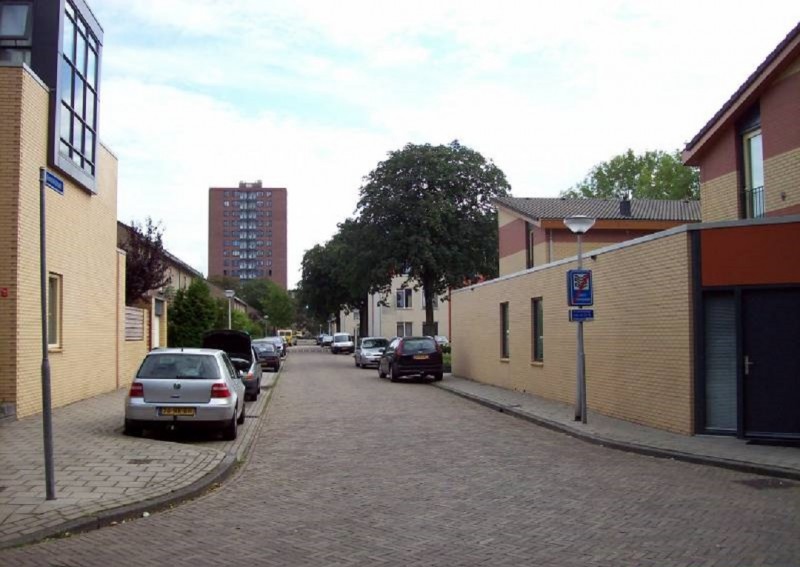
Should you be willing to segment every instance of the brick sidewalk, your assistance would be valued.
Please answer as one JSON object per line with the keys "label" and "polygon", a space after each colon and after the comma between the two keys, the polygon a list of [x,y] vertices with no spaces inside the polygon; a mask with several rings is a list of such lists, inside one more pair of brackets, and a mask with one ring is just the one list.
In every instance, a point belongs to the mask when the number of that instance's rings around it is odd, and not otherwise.
{"label": "brick sidewalk", "polygon": [[719,466],[740,471],[791,479],[800,480],[800,447],[754,444],[733,437],[704,435],[686,436],[635,424],[597,414],[589,411],[586,424],[574,421],[574,410],[572,405],[546,400],[535,396],[447,375],[443,381],[435,384],[439,387],[497,410],[514,415],[546,427],[560,431],[587,441],[627,451],[709,465]]}
{"label": "brick sidewalk", "polygon": [[225,442],[205,438],[177,439],[166,435],[157,439],[128,437],[122,434],[125,388],[53,410],[55,500],[46,501],[42,423],[41,415],[0,425],[0,549],[60,534],[93,528],[138,515],[199,493],[226,476],[246,452],[256,433],[277,375],[265,373],[264,391],[257,402],[247,402],[245,423],[240,427],[237,441]]}

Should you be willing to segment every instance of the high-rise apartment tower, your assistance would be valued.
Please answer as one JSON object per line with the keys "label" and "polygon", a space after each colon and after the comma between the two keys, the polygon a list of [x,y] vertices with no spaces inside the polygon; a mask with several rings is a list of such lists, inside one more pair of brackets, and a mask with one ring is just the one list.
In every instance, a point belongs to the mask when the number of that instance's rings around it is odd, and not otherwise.
{"label": "high-rise apartment tower", "polygon": [[240,182],[237,188],[209,188],[209,218],[208,263],[209,276],[228,276],[238,278],[242,281],[256,279],[270,279],[287,290],[287,188],[264,188],[260,180],[255,182]]}

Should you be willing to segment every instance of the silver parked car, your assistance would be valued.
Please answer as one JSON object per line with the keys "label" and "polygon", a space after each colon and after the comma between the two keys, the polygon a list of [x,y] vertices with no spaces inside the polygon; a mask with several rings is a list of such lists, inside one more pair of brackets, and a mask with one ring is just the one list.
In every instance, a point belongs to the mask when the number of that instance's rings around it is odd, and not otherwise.
{"label": "silver parked car", "polygon": [[359,340],[359,344],[354,353],[355,363],[356,367],[378,366],[381,355],[384,349],[389,343],[388,339],[381,337],[365,337]]}
{"label": "silver parked car", "polygon": [[125,431],[127,435],[140,436],[144,429],[174,425],[195,428],[211,428],[221,431],[225,440],[234,440],[237,435],[237,426],[244,422],[245,413],[244,409],[245,387],[240,375],[224,351],[212,349],[167,348],[151,351],[144,359],[125,399]]}

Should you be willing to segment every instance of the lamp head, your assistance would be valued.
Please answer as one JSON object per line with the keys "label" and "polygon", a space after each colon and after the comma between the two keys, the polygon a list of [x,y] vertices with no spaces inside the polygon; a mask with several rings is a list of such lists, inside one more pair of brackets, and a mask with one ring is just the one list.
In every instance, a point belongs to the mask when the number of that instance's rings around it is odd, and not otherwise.
{"label": "lamp head", "polygon": [[576,234],[584,234],[596,223],[595,219],[584,215],[574,215],[563,220],[564,223],[570,231]]}
{"label": "lamp head", "polygon": [[233,298],[235,295],[235,290],[225,290],[225,296],[228,298]]}

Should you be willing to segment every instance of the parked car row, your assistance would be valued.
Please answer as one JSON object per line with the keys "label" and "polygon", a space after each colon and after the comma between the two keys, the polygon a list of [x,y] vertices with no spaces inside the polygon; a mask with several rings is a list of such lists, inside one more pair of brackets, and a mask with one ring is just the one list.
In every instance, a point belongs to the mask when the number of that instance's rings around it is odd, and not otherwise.
{"label": "parked car row", "polygon": [[153,350],[145,356],[130,387],[125,403],[124,433],[128,435],[141,436],[146,429],[177,427],[216,430],[227,440],[236,439],[238,428],[245,420],[245,400],[255,401],[259,397],[264,369],[280,370],[281,358],[278,343],[283,346],[280,337],[253,340],[247,333],[231,330],[220,330],[207,332],[203,337],[201,348],[162,348]]}

